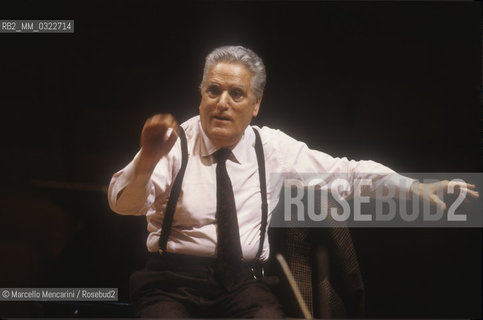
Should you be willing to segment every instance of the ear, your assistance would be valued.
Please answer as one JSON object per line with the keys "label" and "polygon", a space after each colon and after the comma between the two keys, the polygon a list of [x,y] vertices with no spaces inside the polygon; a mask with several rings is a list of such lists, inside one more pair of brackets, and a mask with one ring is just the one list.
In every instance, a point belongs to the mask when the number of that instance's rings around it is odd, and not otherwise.
{"label": "ear", "polygon": [[257,101],[254,106],[253,113],[252,111],[252,116],[255,117],[258,115],[259,110],[263,95],[257,100]]}

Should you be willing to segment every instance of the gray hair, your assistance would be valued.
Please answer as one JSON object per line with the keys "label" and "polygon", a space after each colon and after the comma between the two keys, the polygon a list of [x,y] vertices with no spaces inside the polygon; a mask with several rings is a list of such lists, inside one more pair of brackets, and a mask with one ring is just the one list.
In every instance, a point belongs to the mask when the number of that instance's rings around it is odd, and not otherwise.
{"label": "gray hair", "polygon": [[253,88],[256,101],[262,96],[266,81],[266,73],[264,64],[261,58],[253,51],[242,46],[223,46],[213,50],[212,52],[207,55],[204,68],[202,81],[199,88],[202,89],[205,83],[206,76],[210,68],[220,62],[237,63],[244,65],[252,73],[251,86]]}

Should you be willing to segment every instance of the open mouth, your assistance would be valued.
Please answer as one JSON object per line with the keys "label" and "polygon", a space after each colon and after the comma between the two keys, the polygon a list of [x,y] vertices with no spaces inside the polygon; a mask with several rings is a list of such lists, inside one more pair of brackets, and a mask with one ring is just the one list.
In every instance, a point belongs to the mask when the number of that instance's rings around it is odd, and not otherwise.
{"label": "open mouth", "polygon": [[231,121],[231,118],[224,116],[214,116],[213,118],[217,120],[224,121]]}

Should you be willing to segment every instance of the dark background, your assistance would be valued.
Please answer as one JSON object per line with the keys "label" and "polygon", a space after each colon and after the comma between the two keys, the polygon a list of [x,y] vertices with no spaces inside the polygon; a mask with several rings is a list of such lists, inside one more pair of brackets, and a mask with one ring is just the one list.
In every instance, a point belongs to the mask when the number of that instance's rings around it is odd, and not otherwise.
{"label": "dark background", "polygon": [[[480,172],[481,4],[474,2],[183,2],[179,4],[150,1],[60,3],[31,1],[20,1],[13,4],[0,4],[0,19],[75,19],[75,34],[0,34],[0,90],[2,153],[0,248],[0,287],[119,287],[120,301],[128,301],[127,279],[130,272],[142,266],[145,252],[145,222],[143,217],[122,217],[110,212],[104,190],[112,174],[130,161],[139,147],[139,134],[146,118],[158,112],[170,112],[181,122],[196,114],[199,101],[198,85],[201,79],[204,56],[216,46],[239,43],[256,51],[266,62],[268,80],[260,114],[254,123],[280,129],[315,148],[335,156],[379,161],[400,172]],[[367,316],[379,318],[481,317],[481,233],[479,229],[352,229],[367,290]],[[36,304],[26,303],[0,303],[0,316],[38,316]]]}

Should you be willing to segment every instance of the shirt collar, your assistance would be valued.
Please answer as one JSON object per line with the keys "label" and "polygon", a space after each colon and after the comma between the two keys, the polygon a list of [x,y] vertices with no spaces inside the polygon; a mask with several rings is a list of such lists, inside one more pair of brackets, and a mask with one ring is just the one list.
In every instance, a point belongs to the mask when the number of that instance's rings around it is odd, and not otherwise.
{"label": "shirt collar", "polygon": [[[252,137],[253,133],[250,125],[245,130],[240,140],[232,149],[232,153],[237,163],[243,163],[249,161],[249,152],[254,145],[254,137]],[[201,136],[200,153],[202,157],[206,157],[211,155],[216,152],[219,148],[211,141],[204,131],[201,125],[201,122],[199,122],[199,131],[201,132]]]}

